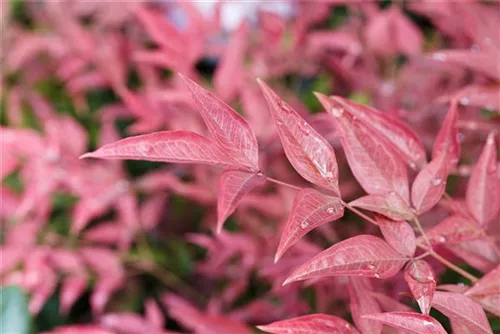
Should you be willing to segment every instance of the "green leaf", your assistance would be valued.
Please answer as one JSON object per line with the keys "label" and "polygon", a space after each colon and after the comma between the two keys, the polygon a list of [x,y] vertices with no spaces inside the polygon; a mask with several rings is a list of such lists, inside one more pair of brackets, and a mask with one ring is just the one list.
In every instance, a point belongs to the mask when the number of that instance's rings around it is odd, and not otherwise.
{"label": "green leaf", "polygon": [[26,295],[21,289],[16,286],[9,286],[0,288],[0,333],[11,334],[30,334],[31,317],[28,311],[28,303]]}

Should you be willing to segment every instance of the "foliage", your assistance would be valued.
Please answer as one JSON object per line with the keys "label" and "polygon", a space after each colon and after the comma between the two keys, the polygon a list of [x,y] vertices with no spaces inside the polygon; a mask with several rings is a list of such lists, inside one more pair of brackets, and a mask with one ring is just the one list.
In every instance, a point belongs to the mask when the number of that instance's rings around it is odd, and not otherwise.
{"label": "foliage", "polygon": [[44,333],[136,334],[141,333],[250,333],[260,330],[270,333],[493,333],[500,325],[500,175],[498,148],[500,121],[500,69],[498,65],[500,21],[498,3],[491,1],[449,2],[425,1],[221,2],[208,9],[193,2],[105,2],[71,1],[25,2],[1,2],[2,74],[1,183],[2,259],[0,270],[2,331],[29,333],[31,328]]}

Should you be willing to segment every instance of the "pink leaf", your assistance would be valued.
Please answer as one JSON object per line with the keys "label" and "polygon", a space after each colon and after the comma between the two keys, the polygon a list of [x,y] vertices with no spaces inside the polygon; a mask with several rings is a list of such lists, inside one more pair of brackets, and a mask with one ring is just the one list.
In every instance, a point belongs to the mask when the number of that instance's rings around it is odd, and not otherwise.
{"label": "pink leaf", "polygon": [[345,111],[345,107],[336,101],[316,92],[318,98],[324,107],[332,116],[333,121],[338,132],[350,167],[355,177],[366,192],[373,195],[384,195],[391,192],[396,192],[402,197],[405,202],[409,202],[408,178],[405,164],[389,142],[376,131],[371,129],[362,122],[358,122],[354,116]]}
{"label": "pink leaf", "polygon": [[146,160],[179,163],[197,163],[215,165],[224,168],[238,167],[238,163],[232,159],[220,148],[212,141],[204,137],[194,133],[186,131],[164,131],[127,138],[114,143],[105,145],[96,151],[84,154],[81,158],[93,157],[93,158],[116,159]]}
{"label": "pink leaf", "polygon": [[402,330],[406,333],[423,334],[446,334],[446,332],[439,322],[430,316],[411,312],[391,312],[387,313],[372,314],[363,316],[363,318],[379,322],[391,327]]}
{"label": "pink leaf", "polygon": [[468,184],[466,196],[467,204],[468,208],[481,227],[486,228],[491,221],[497,216],[500,210],[500,181],[497,177],[497,157],[494,133],[490,133],[482,152],[473,170]]}
{"label": "pink leaf", "polygon": [[219,181],[219,190],[217,210],[218,217],[217,222],[217,234],[221,231],[225,220],[234,212],[237,206],[244,196],[254,189],[256,187],[265,183],[266,177],[261,173],[252,173],[236,170],[228,170],[221,175]]}
{"label": "pink leaf", "polygon": [[[405,124],[397,119],[393,118],[382,112],[364,105],[336,96],[331,96],[327,98],[342,106],[347,113],[351,114],[366,125],[376,131],[380,135],[386,138],[408,164],[413,168],[424,165],[426,161],[425,149],[419,137]],[[319,100],[324,97],[318,94]]]}
{"label": "pink leaf", "polygon": [[414,217],[409,207],[401,198],[396,192],[390,192],[389,194],[383,195],[369,195],[361,197],[349,203],[350,206],[359,207],[370,211],[375,212],[390,218],[394,220],[410,220]]}
{"label": "pink leaf", "polygon": [[267,325],[257,326],[260,330],[274,334],[285,334],[289,333],[300,334],[358,334],[359,332],[348,322],[338,317],[324,314],[310,314],[312,315],[307,315],[275,322]]}
{"label": "pink leaf", "polygon": [[369,235],[359,235],[338,243],[314,257],[293,272],[282,285],[285,285],[295,281],[326,276],[359,276],[381,278],[386,278],[394,276],[409,259],[397,252],[387,243],[383,240],[377,237]]}
{"label": "pink leaf", "polygon": [[460,214],[456,214],[448,217],[426,232],[431,242],[444,244],[457,243],[465,241],[477,239],[482,235],[480,230],[474,222],[473,218],[466,217]]}
{"label": "pink leaf", "polygon": [[485,275],[473,285],[470,289],[466,291],[465,295],[470,296],[477,296],[491,294],[500,294],[500,280],[498,279],[500,276],[500,264],[497,267]]}
{"label": "pink leaf", "polygon": [[240,73],[244,72],[243,63],[245,55],[245,51],[248,43],[249,33],[248,23],[243,21],[237,31],[233,33],[230,41],[220,61],[213,79],[214,85],[218,94],[222,99],[227,101],[232,100],[242,87],[243,83],[243,76],[237,75],[235,77],[235,73]]}
{"label": "pink leaf", "polygon": [[487,318],[481,306],[468,297],[457,293],[436,291],[433,300],[432,306],[451,319],[464,324],[476,333],[493,334]]}
{"label": "pink leaf", "polygon": [[165,324],[165,320],[161,310],[156,302],[152,299],[145,301],[145,317],[148,323],[155,328],[159,329],[163,328]]}
{"label": "pink leaf", "polygon": [[477,52],[468,50],[445,50],[432,54],[432,59],[445,62],[453,63],[467,68],[473,71],[491,78],[495,79],[496,81],[500,81],[500,69],[498,66],[498,61],[497,56],[494,50]]}
{"label": "pink leaf", "polygon": [[371,281],[365,278],[350,277],[349,279],[348,288],[351,314],[355,325],[360,329],[362,333],[380,334],[382,330],[382,325],[374,321],[368,319],[364,319],[363,316],[369,314],[377,313],[381,312],[380,306],[374,297],[373,299]]}
{"label": "pink leaf", "polygon": [[87,287],[87,278],[82,275],[72,275],[64,279],[60,289],[60,310],[62,314],[68,314],[70,310],[73,305],[84,292]]}
{"label": "pink leaf", "polygon": [[370,294],[375,298],[382,309],[387,312],[415,312],[413,308],[407,305],[403,304],[397,300],[382,293],[381,293],[374,292]]}
{"label": "pink leaf", "polygon": [[445,191],[448,174],[448,169],[447,160],[445,155],[441,155],[434,159],[419,172],[413,183],[411,191],[411,197],[413,205],[416,210],[417,214],[422,214],[434,207],[438,203]]}
{"label": "pink leaf", "polygon": [[90,302],[92,310],[94,314],[99,314],[103,311],[106,304],[109,300],[112,294],[120,288],[124,283],[124,276],[114,275],[107,275],[105,276],[100,276],[97,281],[95,285],[90,298]]}
{"label": "pink leaf", "polygon": [[100,327],[101,326],[91,325],[73,325],[69,326],[65,326],[59,327],[53,331],[51,332],[47,332],[41,334],[115,334],[115,332],[106,330]]}
{"label": "pink leaf", "polygon": [[326,223],[337,219],[343,216],[344,210],[340,198],[327,196],[317,191],[310,188],[304,188],[296,196],[293,204],[292,209],[285,227],[282,233],[279,245],[274,259],[276,263],[286,251],[305,235],[312,230]]}
{"label": "pink leaf", "polygon": [[336,194],[339,195],[338,180],[338,168],[334,151],[328,142],[318,133],[294,110],[266,85],[262,80],[257,80],[265,97],[272,115],[277,127],[285,153],[288,159],[298,173],[307,180],[315,184],[331,190]]}
{"label": "pink leaf", "polygon": [[434,272],[431,266],[425,260],[418,260],[410,263],[406,268],[404,277],[413,295],[419,306],[422,313],[428,315],[430,311],[432,300],[436,287],[436,281]]}
{"label": "pink leaf", "polygon": [[197,105],[198,109],[206,124],[214,140],[220,148],[240,165],[254,171],[258,171],[258,144],[255,135],[249,125],[244,118],[213,94],[199,85],[189,78],[180,75],[184,80],[193,98]]}
{"label": "pink leaf", "polygon": [[416,248],[416,238],[413,230],[411,226],[405,221],[396,221],[392,220],[380,215],[375,215],[376,221],[386,241],[396,250],[400,253],[407,256],[411,257],[414,255]]}
{"label": "pink leaf", "polygon": [[433,146],[432,158],[435,159],[443,156],[448,166],[448,171],[453,170],[456,166],[460,157],[460,152],[461,150],[458,138],[458,129],[457,125],[458,115],[456,101],[452,101],[450,107]]}
{"label": "pink leaf", "polygon": [[496,294],[487,295],[475,297],[474,298],[484,309],[500,318],[500,293],[496,293]]}
{"label": "pink leaf", "polygon": [[500,111],[500,85],[476,85],[472,84],[474,85],[469,85],[452,94],[452,98],[456,99],[460,104],[468,106],[473,106],[487,108],[493,110]]}

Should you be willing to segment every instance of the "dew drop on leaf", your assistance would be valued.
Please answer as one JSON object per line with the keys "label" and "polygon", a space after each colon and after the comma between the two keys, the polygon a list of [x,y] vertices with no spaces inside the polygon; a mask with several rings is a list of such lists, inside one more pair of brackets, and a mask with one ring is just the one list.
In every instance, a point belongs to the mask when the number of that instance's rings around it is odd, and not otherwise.
{"label": "dew drop on leaf", "polygon": [[341,117],[343,115],[344,111],[343,109],[339,108],[332,108],[331,111],[333,115],[333,116],[337,117]]}
{"label": "dew drop on leaf", "polygon": [[441,184],[442,182],[442,178],[437,177],[437,178],[432,179],[431,183],[433,184],[431,185],[437,186]]}

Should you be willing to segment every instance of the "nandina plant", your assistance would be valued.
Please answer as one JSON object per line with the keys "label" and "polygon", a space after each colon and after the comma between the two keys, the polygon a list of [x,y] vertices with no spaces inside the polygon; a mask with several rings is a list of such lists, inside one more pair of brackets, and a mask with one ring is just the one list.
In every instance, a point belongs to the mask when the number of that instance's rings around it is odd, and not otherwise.
{"label": "nandina plant", "polygon": [[261,331],[269,333],[493,333],[500,329],[500,164],[498,158],[500,119],[500,69],[498,65],[500,10],[494,1],[446,2],[342,2],[218,3],[211,8],[185,1],[104,3],[58,1],[45,3],[1,2],[2,62],[1,195],[2,238],[0,331],[21,332],[123,334],[156,333],[243,334]]}

